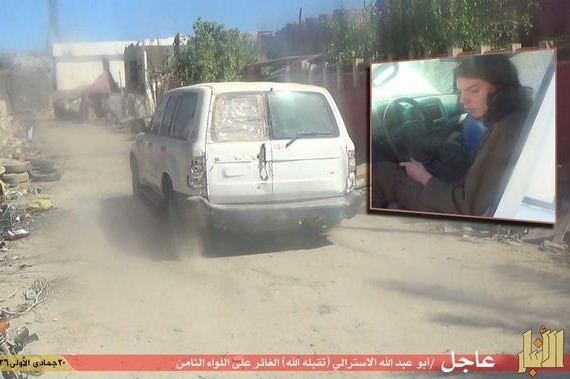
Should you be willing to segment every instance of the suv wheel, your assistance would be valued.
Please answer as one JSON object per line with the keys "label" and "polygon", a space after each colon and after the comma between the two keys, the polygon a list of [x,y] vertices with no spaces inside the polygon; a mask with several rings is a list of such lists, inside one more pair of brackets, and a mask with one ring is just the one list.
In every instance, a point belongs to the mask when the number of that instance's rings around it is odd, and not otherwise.
{"label": "suv wheel", "polygon": [[162,205],[161,206],[161,210],[166,218],[170,219],[174,218],[175,214],[174,195],[173,188],[170,179],[164,179],[162,187],[163,197]]}
{"label": "suv wheel", "polygon": [[203,230],[197,225],[193,223],[196,221],[189,218],[187,213],[188,209],[175,198],[173,188],[170,179],[165,178],[163,185],[163,200],[160,211],[164,220],[163,224],[167,231],[169,245],[167,248],[172,250],[173,254],[179,259],[184,259],[190,256],[199,256],[203,255],[207,245],[203,238],[204,237]]}
{"label": "suv wheel", "polygon": [[135,158],[131,158],[131,163],[132,185],[132,191],[133,195],[138,196],[142,195],[141,194],[141,186],[139,178],[138,166],[136,161]]}

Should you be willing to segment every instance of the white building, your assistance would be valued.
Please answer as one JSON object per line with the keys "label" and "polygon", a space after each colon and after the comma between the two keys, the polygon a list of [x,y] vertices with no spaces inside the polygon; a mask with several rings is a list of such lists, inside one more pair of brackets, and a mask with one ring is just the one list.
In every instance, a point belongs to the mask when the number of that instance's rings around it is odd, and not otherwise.
{"label": "white building", "polygon": [[102,62],[104,58],[108,60],[110,71],[114,79],[120,88],[125,87],[125,71],[124,54],[125,48],[133,41],[112,41],[108,42],[63,43],[54,43],[52,47],[52,53],[54,61],[56,80],[56,90],[61,91],[72,90],[91,85],[96,78],[100,75],[103,70],[103,66]]}

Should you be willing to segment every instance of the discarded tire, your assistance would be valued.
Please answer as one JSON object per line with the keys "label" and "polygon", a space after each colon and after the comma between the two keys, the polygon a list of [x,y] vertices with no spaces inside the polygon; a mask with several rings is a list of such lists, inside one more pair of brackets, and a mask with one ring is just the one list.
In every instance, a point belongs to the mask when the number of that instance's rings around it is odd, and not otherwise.
{"label": "discarded tire", "polygon": [[4,183],[11,184],[16,184],[28,182],[30,179],[29,173],[25,172],[23,173],[7,173],[3,175],[2,176],[2,180]]}
{"label": "discarded tire", "polygon": [[7,175],[8,174],[14,174],[27,173],[32,167],[31,163],[28,161],[22,162],[15,160],[11,161],[6,161],[1,164],[5,167]]}
{"label": "discarded tire", "polygon": [[36,182],[50,182],[57,181],[61,179],[61,174],[55,169],[32,169],[29,174],[31,181]]}
{"label": "discarded tire", "polygon": [[35,169],[42,170],[53,170],[55,166],[53,161],[46,160],[40,159],[30,159],[32,170],[37,170]]}

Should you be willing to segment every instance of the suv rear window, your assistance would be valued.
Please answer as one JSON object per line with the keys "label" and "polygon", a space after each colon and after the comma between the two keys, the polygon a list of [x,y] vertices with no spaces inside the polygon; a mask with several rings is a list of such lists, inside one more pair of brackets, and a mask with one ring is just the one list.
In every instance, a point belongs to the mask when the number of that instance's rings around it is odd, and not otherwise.
{"label": "suv rear window", "polygon": [[339,131],[331,109],[327,100],[324,96],[318,93],[304,92],[274,91],[268,94],[268,100],[271,118],[271,125],[272,137],[275,139],[290,139],[300,135],[309,135],[313,134],[316,138],[325,136],[338,137]]}
{"label": "suv rear window", "polygon": [[217,96],[215,101],[213,115],[211,133],[212,140],[217,142],[232,141],[254,141],[267,139],[267,124],[264,97],[262,93],[241,93],[237,94],[222,94]]}

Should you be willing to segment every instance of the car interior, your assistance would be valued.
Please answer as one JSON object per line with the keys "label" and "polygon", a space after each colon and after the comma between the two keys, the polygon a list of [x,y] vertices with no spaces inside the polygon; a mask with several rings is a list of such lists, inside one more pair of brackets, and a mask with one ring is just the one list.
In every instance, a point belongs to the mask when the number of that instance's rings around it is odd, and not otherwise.
{"label": "car interior", "polygon": [[[387,96],[373,101],[372,108],[372,161],[387,161],[396,163],[412,159],[423,163],[429,171],[454,182],[465,175],[476,153],[478,144],[485,131],[484,125],[476,119],[466,115],[456,90],[453,75],[455,67],[455,59],[441,60],[447,82],[443,92],[434,87],[430,93],[408,93],[402,84],[402,93],[392,97]],[[384,84],[391,80],[397,80],[399,71],[407,62],[391,63],[392,74],[379,83],[373,83],[373,91],[381,92]],[[387,69],[381,65],[373,71],[373,78],[382,75]],[[435,67],[439,62],[434,60]]]}
{"label": "car interior", "polygon": [[[396,163],[413,160],[423,163],[429,172],[451,183],[459,181],[465,176],[477,153],[479,144],[485,133],[486,129],[483,123],[467,114],[459,99],[455,78],[456,58],[444,58],[421,61],[395,62],[372,65],[371,72],[371,151],[372,170],[375,162],[384,161]],[[510,54],[510,58],[519,71],[519,79],[534,101],[548,71],[549,55]],[[397,205],[392,204],[389,208],[401,208]]]}

